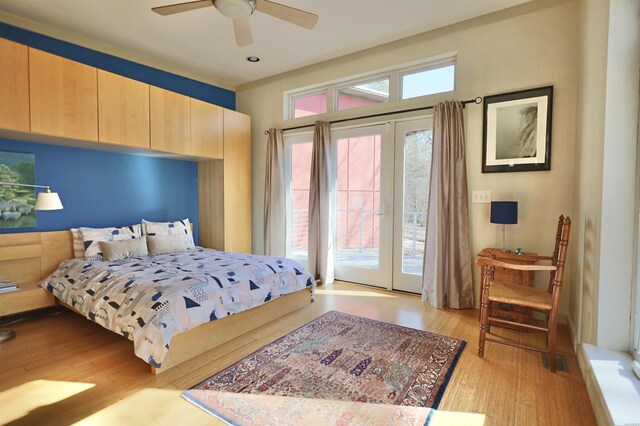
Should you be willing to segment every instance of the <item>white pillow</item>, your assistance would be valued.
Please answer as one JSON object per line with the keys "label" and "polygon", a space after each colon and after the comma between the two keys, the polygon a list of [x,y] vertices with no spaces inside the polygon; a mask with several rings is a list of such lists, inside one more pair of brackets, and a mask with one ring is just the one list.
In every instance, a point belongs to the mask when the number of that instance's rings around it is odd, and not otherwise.
{"label": "white pillow", "polygon": [[85,251],[83,242],[81,234],[79,228],[70,228],[72,235],[74,258],[85,258]]}
{"label": "white pillow", "polygon": [[92,261],[102,261],[102,253],[100,249],[99,242],[104,241],[116,241],[141,237],[141,228],[139,224],[135,224],[127,227],[89,228],[83,227],[79,228],[81,233],[85,250],[85,259]]}
{"label": "white pillow", "polygon": [[147,236],[146,239],[149,252],[150,255],[154,255],[174,253],[183,252],[187,251],[185,240],[180,234],[174,234],[176,235],[158,236]]}
{"label": "white pillow", "polygon": [[148,236],[160,236],[177,235],[179,234],[184,235],[185,241],[185,245],[187,249],[194,249],[195,246],[189,220],[188,218],[183,220],[172,222],[152,222],[142,219],[142,227],[143,235]]}
{"label": "white pillow", "polygon": [[119,240],[110,242],[104,241],[99,242],[100,249],[102,253],[103,260],[108,261],[115,261],[133,257],[145,257],[149,255],[146,240],[145,238],[137,238],[135,239],[131,239]]}

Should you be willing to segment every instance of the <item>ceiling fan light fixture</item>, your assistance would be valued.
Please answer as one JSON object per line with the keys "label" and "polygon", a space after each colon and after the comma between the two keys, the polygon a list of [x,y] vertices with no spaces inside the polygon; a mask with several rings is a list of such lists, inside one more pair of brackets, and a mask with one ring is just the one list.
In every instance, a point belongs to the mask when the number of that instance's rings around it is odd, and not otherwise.
{"label": "ceiling fan light fixture", "polygon": [[255,10],[256,4],[256,0],[214,0],[214,6],[225,16],[232,19],[240,19],[247,18],[252,15],[253,11]]}

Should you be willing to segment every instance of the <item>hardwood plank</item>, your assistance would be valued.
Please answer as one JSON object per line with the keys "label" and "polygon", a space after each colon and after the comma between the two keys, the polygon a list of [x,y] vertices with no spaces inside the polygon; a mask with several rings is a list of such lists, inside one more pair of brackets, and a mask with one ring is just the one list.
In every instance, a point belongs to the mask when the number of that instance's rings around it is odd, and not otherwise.
{"label": "hardwood plank", "polygon": [[[532,424],[571,425],[596,425],[595,419],[570,340],[566,326],[561,325],[558,340],[559,349],[568,359],[570,370],[568,374],[549,372],[542,367],[538,353],[487,343],[484,359],[476,356],[479,327],[477,310],[437,310],[422,303],[420,297],[344,283],[336,283],[319,289],[314,302],[157,376],[151,375],[145,365],[132,354],[130,342],[71,312],[52,317],[37,318],[13,325],[17,333],[16,338],[0,346],[0,416],[15,416],[15,425],[42,424],[70,424],[80,421],[86,424],[187,424],[217,423],[214,419],[179,397],[179,392],[199,382],[272,341],[330,310],[337,310],[464,339],[468,342],[449,383],[437,412],[479,413],[487,425],[528,425]],[[93,384],[92,388],[53,403],[40,402],[29,411],[3,401],[2,395],[17,387],[39,380],[51,381],[62,386],[67,382]],[[538,342],[535,333],[518,333],[507,329],[507,335],[518,335],[530,343]],[[21,396],[37,401],[36,393],[23,388]]]}

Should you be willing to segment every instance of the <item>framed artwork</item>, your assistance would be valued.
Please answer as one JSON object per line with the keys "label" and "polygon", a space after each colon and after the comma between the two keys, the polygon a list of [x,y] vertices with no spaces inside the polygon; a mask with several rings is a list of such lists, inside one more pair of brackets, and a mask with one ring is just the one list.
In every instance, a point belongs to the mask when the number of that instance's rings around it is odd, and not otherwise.
{"label": "framed artwork", "polygon": [[12,183],[33,185],[35,180],[35,155],[26,153],[4,152],[0,152],[0,182],[5,183],[0,185],[0,229],[13,228],[27,228],[36,226],[36,219],[35,208],[36,194],[34,188],[7,185]]}
{"label": "framed artwork", "polygon": [[484,97],[484,119],[482,173],[503,172],[538,171],[550,170],[551,152],[552,108],[553,86],[539,88],[489,96]]}

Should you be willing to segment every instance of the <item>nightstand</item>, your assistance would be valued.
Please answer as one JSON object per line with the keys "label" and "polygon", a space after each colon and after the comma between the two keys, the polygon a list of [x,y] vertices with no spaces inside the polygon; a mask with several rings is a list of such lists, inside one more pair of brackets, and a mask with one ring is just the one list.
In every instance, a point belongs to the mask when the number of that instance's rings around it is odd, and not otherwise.
{"label": "nightstand", "polygon": [[31,284],[20,284],[21,290],[7,293],[0,294],[0,317],[52,306],[55,304],[53,296],[45,290],[37,286],[38,282]]}
{"label": "nightstand", "polygon": [[[519,307],[504,303],[496,303],[491,309],[492,314],[497,317],[517,322],[531,324],[533,319],[531,309]],[[505,282],[530,287],[534,286],[534,271],[521,271],[496,267],[494,274],[494,282]],[[536,253],[528,253],[524,255],[517,255],[512,252],[507,252],[500,249],[492,248],[485,248],[478,254],[479,256],[495,258],[497,260],[519,264],[534,264],[538,261],[526,255],[536,256]]]}

